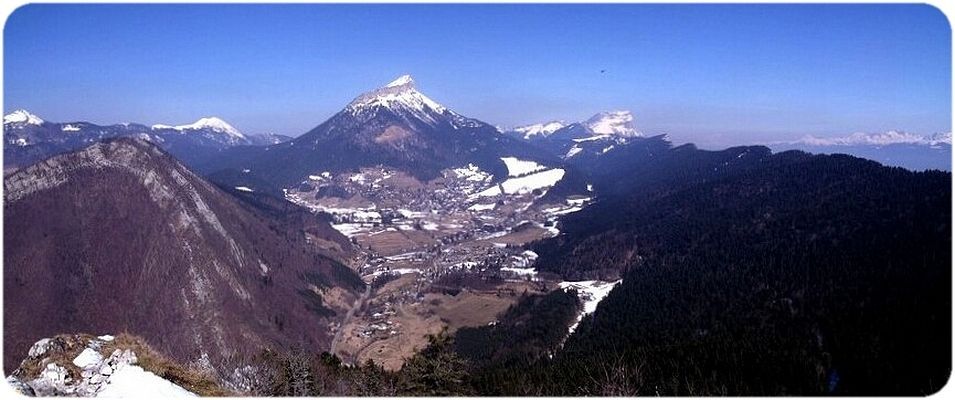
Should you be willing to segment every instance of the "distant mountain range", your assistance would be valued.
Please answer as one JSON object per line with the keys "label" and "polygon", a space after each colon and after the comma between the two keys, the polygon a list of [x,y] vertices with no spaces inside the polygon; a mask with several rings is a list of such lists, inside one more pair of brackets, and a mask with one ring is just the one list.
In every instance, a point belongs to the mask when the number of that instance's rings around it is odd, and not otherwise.
{"label": "distant mountain range", "polygon": [[768,145],[775,151],[783,151],[797,149],[813,153],[830,154],[848,154],[877,161],[885,165],[898,166],[914,170],[934,169],[948,171],[952,170],[952,137],[950,132],[927,135],[921,135],[900,131],[889,131],[881,133],[857,133],[840,137],[820,137],[808,135],[799,140],[786,142],[776,142]]}
{"label": "distant mountain range", "polygon": [[256,135],[245,135],[223,120],[215,117],[202,118],[191,124],[175,126],[158,124],[150,126],[134,123],[127,123],[102,126],[86,122],[49,122],[25,110],[17,110],[4,116],[4,169],[28,165],[53,155],[82,148],[102,139],[132,136],[155,143],[186,163],[191,165],[229,147],[244,145],[266,145],[280,143],[292,138],[276,134]]}
{"label": "distant mountain range", "polygon": [[633,115],[628,111],[612,111],[599,113],[585,121],[567,124],[562,121],[554,121],[512,128],[503,132],[507,135],[525,140],[545,150],[551,154],[566,160],[577,157],[582,158],[589,158],[608,152],[616,146],[626,143],[629,139],[644,136],[635,128]]}

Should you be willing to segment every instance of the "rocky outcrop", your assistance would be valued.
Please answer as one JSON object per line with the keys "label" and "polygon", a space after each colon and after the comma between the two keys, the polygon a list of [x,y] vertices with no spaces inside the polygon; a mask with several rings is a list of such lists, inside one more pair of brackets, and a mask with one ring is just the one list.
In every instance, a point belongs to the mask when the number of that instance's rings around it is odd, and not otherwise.
{"label": "rocky outcrop", "polygon": [[7,377],[7,381],[15,390],[24,395],[48,397],[59,396],[72,396],[89,397],[96,396],[110,384],[113,376],[122,369],[138,364],[137,355],[130,349],[115,348],[107,345],[114,340],[113,336],[107,335],[92,337],[88,335],[61,335],[51,338],[45,338],[38,341],[31,347],[27,358],[22,361],[19,368]]}

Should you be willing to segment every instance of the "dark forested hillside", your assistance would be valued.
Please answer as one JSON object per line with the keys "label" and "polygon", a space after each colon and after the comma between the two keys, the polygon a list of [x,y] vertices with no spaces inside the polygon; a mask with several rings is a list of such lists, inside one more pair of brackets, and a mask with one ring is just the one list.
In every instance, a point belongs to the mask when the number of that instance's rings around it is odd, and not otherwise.
{"label": "dark forested hillside", "polygon": [[[762,154],[753,163],[691,182],[651,187],[640,181],[631,187],[619,187],[597,204],[568,218],[562,226],[563,236],[538,245],[539,268],[572,277],[589,275],[585,270],[622,271],[624,279],[548,365],[542,378],[554,386],[555,394],[600,394],[608,371],[622,373],[628,393],[682,395],[721,394],[926,394],[937,390],[946,383],[950,371],[951,311],[951,175],[938,171],[916,173],[848,156],[813,156],[796,151],[774,155]],[[706,164],[683,162],[673,176],[704,176],[686,171]],[[696,161],[719,156],[709,151]]]}

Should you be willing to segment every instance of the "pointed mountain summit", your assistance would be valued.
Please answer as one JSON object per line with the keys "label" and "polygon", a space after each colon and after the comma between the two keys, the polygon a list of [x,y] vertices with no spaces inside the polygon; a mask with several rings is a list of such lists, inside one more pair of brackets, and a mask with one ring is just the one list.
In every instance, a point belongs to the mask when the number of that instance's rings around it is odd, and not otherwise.
{"label": "pointed mountain summit", "polygon": [[361,95],[356,98],[346,106],[345,111],[359,117],[374,117],[376,112],[383,108],[398,113],[404,113],[415,117],[424,122],[432,124],[437,122],[447,109],[418,91],[415,87],[414,81],[411,75],[403,75],[384,86]]}
{"label": "pointed mountain summit", "polygon": [[641,132],[638,132],[634,124],[634,117],[630,111],[611,111],[609,112],[602,112],[595,115],[583,123],[589,130],[598,135],[610,135],[624,137],[630,137],[641,136]]}
{"label": "pointed mountain summit", "polygon": [[314,129],[291,141],[261,149],[237,149],[227,152],[206,170],[211,171],[226,169],[241,170],[248,169],[264,174],[263,179],[282,187],[298,183],[308,175],[320,171],[354,170],[362,167],[382,165],[403,170],[425,181],[439,176],[441,170],[473,163],[497,176],[506,176],[507,170],[500,157],[512,156],[551,164],[559,162],[557,158],[548,156],[523,141],[502,135],[495,127],[479,120],[463,116],[418,91],[415,80],[409,75],[403,75],[385,85],[357,96],[340,111]]}
{"label": "pointed mountain summit", "polygon": [[386,87],[396,87],[408,85],[413,85],[413,79],[411,75],[407,74],[403,75],[386,85]]}

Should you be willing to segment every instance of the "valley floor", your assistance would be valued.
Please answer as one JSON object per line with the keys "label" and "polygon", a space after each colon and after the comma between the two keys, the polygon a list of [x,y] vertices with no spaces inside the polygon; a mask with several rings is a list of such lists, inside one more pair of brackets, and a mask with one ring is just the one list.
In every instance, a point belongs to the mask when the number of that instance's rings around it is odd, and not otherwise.
{"label": "valley floor", "polygon": [[571,196],[558,203],[540,201],[564,170],[544,168],[531,162],[506,162],[512,169],[510,177],[499,183],[492,182],[492,176],[473,166],[445,171],[442,177],[424,183],[399,171],[382,168],[366,168],[356,173],[333,175],[327,172],[312,176],[297,188],[285,191],[288,200],[317,212],[325,212],[334,216],[334,227],[350,238],[360,252],[351,264],[369,285],[369,291],[355,306],[337,332],[332,351],[346,362],[356,364],[371,360],[389,370],[399,369],[405,360],[428,344],[427,336],[446,330],[453,332],[462,327],[494,324],[498,315],[527,294],[539,294],[570,286],[556,277],[537,273],[532,266],[538,254],[522,248],[525,244],[559,234],[557,227],[559,217],[579,210],[592,200],[585,196]]}

